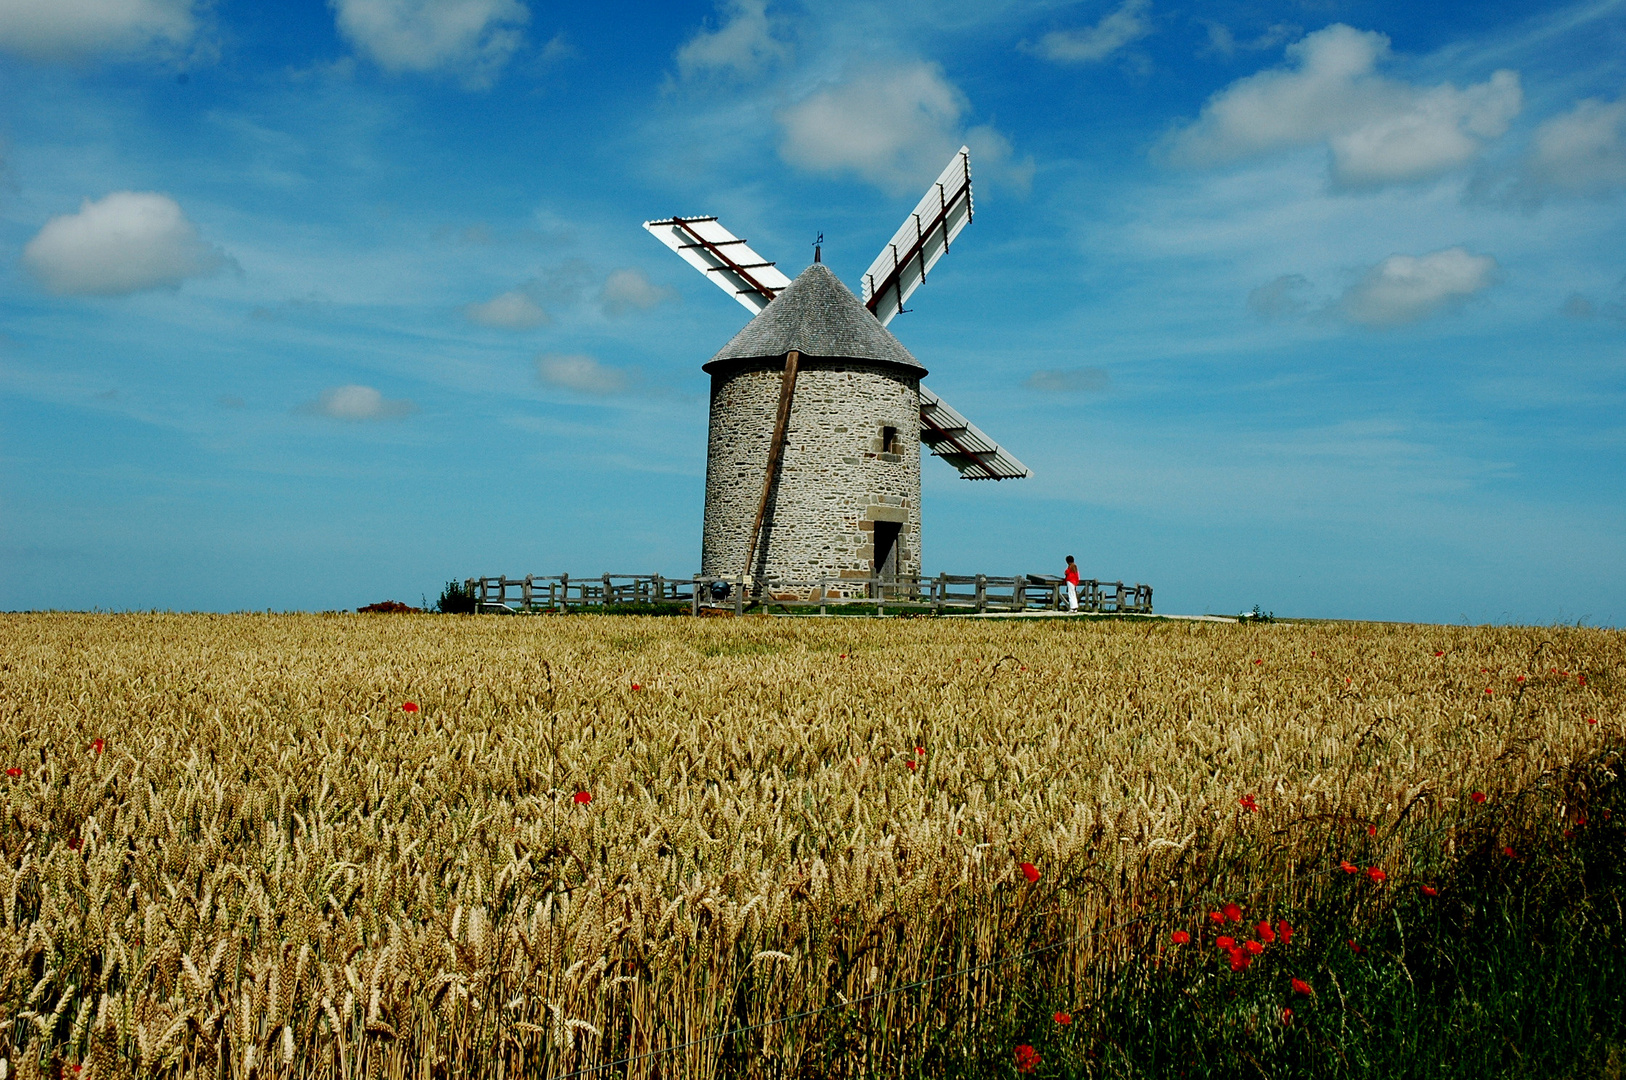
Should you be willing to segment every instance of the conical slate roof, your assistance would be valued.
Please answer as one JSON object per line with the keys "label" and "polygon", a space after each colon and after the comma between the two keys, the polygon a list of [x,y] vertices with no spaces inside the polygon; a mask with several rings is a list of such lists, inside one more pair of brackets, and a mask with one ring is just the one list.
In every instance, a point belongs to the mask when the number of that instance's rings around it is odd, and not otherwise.
{"label": "conical slate roof", "polygon": [[926,375],[926,370],[823,263],[811,264],[702,368],[710,373],[724,361],[782,357],[794,349],[806,358],[829,358],[867,360],[898,365],[913,374]]}

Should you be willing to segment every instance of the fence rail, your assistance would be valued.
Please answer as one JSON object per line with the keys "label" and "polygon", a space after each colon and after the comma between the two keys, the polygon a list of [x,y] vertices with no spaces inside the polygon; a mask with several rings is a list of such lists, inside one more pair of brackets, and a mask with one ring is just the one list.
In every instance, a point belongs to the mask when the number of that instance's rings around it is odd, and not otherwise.
{"label": "fence rail", "polygon": [[[730,578],[696,575],[687,579],[657,575],[611,574],[587,577],[528,575],[522,578],[494,577],[469,578],[465,582],[480,611],[538,612],[649,604],[688,604],[692,614],[721,609],[742,615],[747,606],[818,606],[821,615],[847,605],[873,606],[880,615],[889,608],[899,611],[1006,613],[1061,610],[1067,605],[1066,584],[1061,578],[1048,575],[943,575],[932,577],[872,577],[793,580]],[[1153,589],[1148,585],[1085,579],[1077,588],[1079,612],[1151,614]]]}

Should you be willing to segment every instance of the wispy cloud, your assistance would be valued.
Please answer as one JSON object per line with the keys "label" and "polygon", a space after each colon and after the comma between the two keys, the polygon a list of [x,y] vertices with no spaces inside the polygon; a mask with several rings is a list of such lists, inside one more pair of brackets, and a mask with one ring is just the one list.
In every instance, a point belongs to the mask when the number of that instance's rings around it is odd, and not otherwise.
{"label": "wispy cloud", "polygon": [[317,400],[305,403],[296,410],[300,413],[347,421],[374,421],[401,418],[419,411],[414,403],[405,399],[386,399],[381,392],[370,386],[352,384],[325,390]]}
{"label": "wispy cloud", "polygon": [[1094,63],[1103,61],[1133,42],[1151,33],[1152,25],[1148,17],[1151,5],[1149,0],[1126,0],[1119,7],[1105,16],[1093,26],[1078,29],[1053,31],[1043,36],[1032,50],[1044,58],[1061,63]]}
{"label": "wispy cloud", "polygon": [[1085,367],[1072,369],[1034,371],[1026,381],[1026,386],[1031,389],[1051,393],[1084,393],[1105,391],[1111,384],[1110,375],[1106,369],[1098,367]]}
{"label": "wispy cloud", "polygon": [[500,294],[485,302],[467,304],[462,310],[466,318],[479,325],[505,330],[524,331],[548,324],[552,321],[547,311],[522,290],[512,290]]}
{"label": "wispy cloud", "polygon": [[597,395],[610,395],[623,392],[631,386],[631,378],[626,370],[604,365],[591,355],[581,354],[543,354],[536,358],[538,377],[546,384],[580,392]]}
{"label": "wispy cloud", "polygon": [[677,294],[669,288],[653,284],[639,268],[625,268],[613,271],[607,278],[599,293],[599,303],[604,313],[612,318],[622,316],[636,311],[645,311],[677,298]]}

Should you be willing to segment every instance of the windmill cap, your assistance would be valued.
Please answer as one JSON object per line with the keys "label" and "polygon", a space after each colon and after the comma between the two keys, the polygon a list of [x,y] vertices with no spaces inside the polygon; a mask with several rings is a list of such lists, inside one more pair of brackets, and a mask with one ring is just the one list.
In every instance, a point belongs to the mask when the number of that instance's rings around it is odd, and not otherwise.
{"label": "windmill cap", "polygon": [[702,368],[712,374],[734,361],[779,358],[794,350],[807,359],[865,360],[898,366],[912,376],[925,376],[926,370],[824,263],[812,263]]}

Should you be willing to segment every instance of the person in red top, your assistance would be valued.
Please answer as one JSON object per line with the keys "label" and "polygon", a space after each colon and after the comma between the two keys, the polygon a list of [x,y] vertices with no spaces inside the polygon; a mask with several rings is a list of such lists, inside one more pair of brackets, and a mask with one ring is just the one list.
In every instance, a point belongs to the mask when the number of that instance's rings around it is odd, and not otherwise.
{"label": "person in red top", "polygon": [[1078,607],[1077,590],[1081,580],[1073,555],[1067,555],[1066,560],[1066,569],[1065,573],[1070,613],[1077,613]]}

